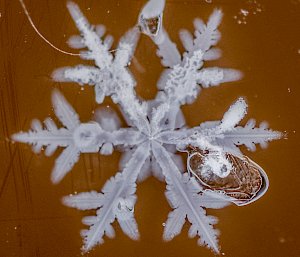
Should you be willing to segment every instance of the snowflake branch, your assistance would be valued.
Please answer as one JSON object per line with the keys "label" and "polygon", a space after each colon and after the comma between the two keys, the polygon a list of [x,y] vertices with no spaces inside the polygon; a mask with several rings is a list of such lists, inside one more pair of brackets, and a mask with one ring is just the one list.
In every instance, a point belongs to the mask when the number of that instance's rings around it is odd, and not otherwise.
{"label": "snowflake branch", "polygon": [[198,194],[201,190],[200,185],[195,180],[190,178],[187,174],[182,175],[170,157],[167,151],[162,146],[155,142],[152,142],[152,148],[153,154],[163,171],[167,184],[167,189],[166,196],[170,203],[172,208],[176,210],[169,215],[166,225],[164,237],[168,241],[181,232],[185,217],[192,223],[189,235],[192,236],[199,235],[200,237],[198,243],[202,245],[206,245],[217,253],[219,253],[219,250],[217,238],[218,232],[213,229],[212,225],[214,224],[210,218],[205,216],[205,210],[200,206],[205,207],[201,201]]}
{"label": "snowflake branch", "polygon": [[[12,138],[15,141],[26,143],[33,145],[33,151],[39,153],[43,146],[47,146],[45,152],[47,156],[52,155],[58,147],[64,147],[66,148],[57,159],[51,176],[53,183],[58,183],[73,167],[79,160],[80,153],[93,153],[101,151],[102,154],[111,154],[113,150],[113,146],[120,146],[125,147],[133,145],[137,145],[144,141],[144,137],[140,132],[133,129],[114,129],[111,127],[107,127],[107,124],[93,122],[94,123],[80,123],[79,116],[59,91],[55,90],[52,95],[53,108],[56,115],[61,122],[66,127],[58,129],[54,122],[49,118],[45,120],[45,130],[40,121],[36,120],[32,121],[32,129],[28,132],[21,132],[13,135]],[[113,123],[114,121],[106,117],[106,121]],[[109,131],[105,130],[106,126]],[[101,124],[104,126],[102,129]]]}
{"label": "snowflake branch", "polygon": [[161,59],[161,64],[165,67],[173,68],[176,65],[181,63],[181,55],[177,48],[176,44],[171,40],[168,34],[164,28],[163,26],[156,37],[151,37],[154,42],[157,46],[158,47],[157,54]]}
{"label": "snowflake branch", "polygon": [[243,119],[246,114],[247,103],[241,98],[234,103],[224,115],[222,121],[206,122],[197,127],[190,129],[171,131],[167,131],[160,134],[159,141],[166,144],[175,144],[178,149],[184,149],[190,145],[197,147],[203,150],[224,151],[239,155],[242,154],[237,146],[244,145],[251,151],[255,151],[255,144],[260,144],[262,148],[267,148],[267,142],[280,139],[284,135],[280,132],[268,129],[268,125],[266,122],[262,122],[259,127],[255,127],[255,120],[249,120],[245,126],[237,126],[239,122]]}
{"label": "snowflake branch", "polygon": [[[113,58],[109,51],[110,46],[112,42],[103,42],[91,26],[88,21],[79,8],[78,5],[70,1],[67,3],[67,7],[77,27],[81,33],[82,37],[82,41],[85,46],[90,50],[81,57],[94,60],[97,66],[101,69],[108,68],[111,63]],[[106,41],[112,41],[111,39]]]}
{"label": "snowflake branch", "polygon": [[19,142],[31,144],[35,153],[40,153],[43,146],[48,146],[45,150],[46,156],[51,156],[55,151],[59,147],[65,147],[71,144],[72,140],[73,142],[72,133],[68,129],[62,128],[58,129],[53,121],[48,117],[44,122],[45,126],[44,130],[41,123],[39,120],[33,120],[31,125],[32,129],[28,132],[20,132],[12,135],[12,140]]}
{"label": "snowflake branch", "polygon": [[[97,208],[97,216],[88,217],[83,220],[85,224],[90,226],[89,230],[83,231],[84,243],[83,251],[88,251],[97,244],[103,243],[103,238],[104,234],[114,237],[114,230],[110,224],[116,219],[117,219],[124,233],[131,238],[136,240],[139,236],[136,222],[133,215],[134,206],[136,199],[135,193],[136,189],[136,182],[138,175],[150,153],[150,144],[147,142],[140,145],[134,152],[131,158],[126,165],[123,171],[110,179],[104,186],[101,193],[92,192],[90,193],[83,193],[73,196],[68,196],[63,198],[63,203],[68,206],[83,210]],[[86,205],[87,201],[92,205]]]}
{"label": "snowflake branch", "polygon": [[204,68],[199,71],[196,76],[197,84],[200,84],[203,88],[207,88],[211,86],[217,86],[221,84],[222,83],[230,82],[240,80],[243,74],[239,71],[234,69],[227,69],[215,67],[211,67],[213,68]]}
{"label": "snowflake branch", "polygon": [[242,73],[234,69],[206,68],[201,69],[205,60],[212,60],[217,59],[220,55],[220,51],[211,47],[216,45],[220,38],[220,34],[217,29],[221,21],[222,13],[220,10],[215,10],[209,19],[207,25],[197,18],[194,23],[196,31],[195,32],[195,38],[186,30],[181,31],[180,36],[183,44],[186,50],[182,58],[175,45],[170,39],[168,35],[164,29],[161,29],[156,37],[151,37],[158,47],[157,55],[162,57],[162,64],[170,69],[163,73],[158,84],[158,88],[164,91],[167,99],[171,102],[176,102],[181,105],[193,103],[201,89],[198,85],[202,86],[204,88],[211,86],[216,86],[222,83],[236,81],[242,77]]}
{"label": "snowflake branch", "polygon": [[206,25],[205,24],[201,19],[195,19],[194,21],[195,33],[195,38],[193,44],[191,48],[186,49],[189,53],[200,50],[205,53],[206,52],[213,46],[215,46],[219,41],[221,37],[221,35],[219,31],[218,30],[218,26],[220,25],[222,18],[223,14],[221,10],[219,9],[215,9],[209,18],[209,19]]}
{"label": "snowflake branch", "polygon": [[80,85],[85,85],[85,84],[93,86],[105,79],[107,73],[104,72],[92,66],[77,65],[79,66],[71,67],[64,67],[57,69],[53,72],[52,77],[55,81],[64,82],[75,82],[79,84]]}
{"label": "snowflake branch", "polygon": [[52,103],[55,115],[60,121],[68,130],[72,131],[77,127],[79,126],[80,122],[78,115],[73,108],[66,100],[62,94],[57,90],[54,90],[52,94]]}

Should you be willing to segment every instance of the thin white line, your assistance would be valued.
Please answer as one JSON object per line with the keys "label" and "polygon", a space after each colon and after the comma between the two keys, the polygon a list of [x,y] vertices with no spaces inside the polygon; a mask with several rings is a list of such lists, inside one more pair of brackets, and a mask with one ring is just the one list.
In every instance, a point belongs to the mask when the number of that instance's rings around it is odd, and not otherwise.
{"label": "thin white line", "polygon": [[19,0],[20,3],[26,16],[27,16],[28,20],[33,28],[40,37],[49,45],[56,50],[62,53],[73,56],[80,56],[80,54],[78,53],[73,53],[65,51],[60,49],[54,45],[43,36],[36,27],[32,20],[28,11],[23,1],[24,0]]}

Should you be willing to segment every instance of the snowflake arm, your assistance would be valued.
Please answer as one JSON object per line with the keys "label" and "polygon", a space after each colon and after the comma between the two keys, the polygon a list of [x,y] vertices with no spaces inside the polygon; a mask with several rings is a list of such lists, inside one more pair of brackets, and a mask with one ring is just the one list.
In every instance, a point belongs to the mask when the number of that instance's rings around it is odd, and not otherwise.
{"label": "snowflake arm", "polygon": [[113,150],[113,146],[120,146],[124,147],[138,144],[144,140],[143,136],[137,131],[133,129],[125,129],[119,128],[114,130],[110,127],[106,128],[104,123],[110,122],[106,119],[99,123],[80,123],[78,115],[72,107],[59,91],[55,90],[52,95],[52,100],[55,114],[65,127],[58,129],[54,122],[49,118],[45,120],[45,130],[39,120],[34,120],[32,123],[32,129],[28,132],[21,132],[13,135],[12,139],[19,142],[27,143],[33,145],[33,149],[36,153],[40,152],[43,146],[47,146],[45,152],[47,156],[52,155],[58,147],[62,147],[66,148],[57,159],[51,176],[53,183],[58,183],[73,167],[78,162],[80,153],[94,153],[100,150],[102,154],[110,154]]}
{"label": "snowflake arm", "polygon": [[268,146],[268,142],[275,140],[281,139],[283,136],[282,132],[272,130],[268,128],[268,124],[265,122],[261,122],[259,126],[255,127],[256,123],[254,119],[250,119],[245,126],[238,126],[234,128],[234,129],[230,131],[224,132],[223,136],[217,136],[215,139],[216,144],[225,148],[230,152],[239,152],[238,146],[245,145],[249,151],[256,151],[256,144],[259,144],[264,150]]}
{"label": "snowflake arm", "polygon": [[234,103],[224,115],[222,120],[219,122],[212,122],[201,124],[200,127],[206,136],[207,135],[212,143],[212,144],[217,145],[223,148],[224,150],[234,154],[242,154],[237,146],[244,145],[250,150],[253,151],[256,149],[255,144],[260,144],[262,148],[266,148],[269,141],[280,139],[282,137],[282,133],[277,131],[269,130],[266,122],[262,122],[259,127],[255,127],[255,120],[251,119],[247,122],[245,126],[238,126],[239,122],[243,119],[247,112],[246,111],[247,105],[245,101],[241,98]]}
{"label": "snowflake arm", "polygon": [[70,13],[82,35],[81,42],[78,37],[73,37],[70,41],[72,45],[77,47],[84,46],[91,51],[84,56],[94,60],[97,67],[79,65],[74,68],[66,67],[58,69],[53,73],[54,80],[64,82],[69,81],[76,82],[82,85],[86,84],[94,86],[97,102],[102,103],[105,96],[111,96],[114,102],[120,105],[123,110],[125,115],[128,117],[135,127],[144,132],[149,131],[149,128],[146,116],[146,106],[137,99],[134,89],[136,83],[127,68],[133,56],[139,37],[139,32],[137,27],[131,28],[121,39],[119,45],[116,51],[115,58],[110,54],[108,45],[100,39],[104,32],[104,28],[100,27],[100,32],[96,33],[85,18],[76,4],[69,2],[68,7]]}
{"label": "snowflake arm", "polygon": [[164,91],[170,102],[177,102],[181,105],[188,103],[192,103],[196,98],[201,89],[201,87],[206,88],[210,86],[216,86],[222,83],[227,82],[235,81],[240,79],[242,75],[239,71],[233,69],[213,68],[202,68],[204,60],[212,60],[220,57],[220,50],[211,47],[217,44],[220,38],[220,34],[217,28],[220,23],[222,16],[222,12],[219,10],[215,10],[206,25],[200,20],[195,20],[194,24],[196,29],[195,34],[195,40],[188,31],[181,31],[180,36],[186,50],[182,59],[176,47],[170,39],[168,35],[164,29],[161,30],[157,37],[151,37],[158,47],[157,53],[162,59],[162,64],[167,67],[170,67],[162,75],[158,84],[158,88]]}
{"label": "snowflake arm", "polygon": [[72,168],[79,158],[80,149],[74,145],[73,137],[73,133],[80,123],[77,113],[58,91],[54,91],[52,95],[52,100],[55,114],[65,127],[58,129],[54,122],[49,118],[44,121],[45,129],[43,129],[42,124],[37,120],[32,121],[32,130],[28,132],[22,132],[12,135],[13,140],[33,145],[34,152],[40,152],[43,146],[47,146],[45,152],[47,156],[52,155],[58,147],[67,147],[61,154],[56,161],[51,177],[53,183],[58,183]]}
{"label": "snowflake arm", "polygon": [[98,34],[94,30],[88,21],[79,8],[78,5],[73,2],[69,1],[67,4],[70,13],[77,27],[81,33],[82,39],[82,44],[90,50],[81,56],[86,59],[94,60],[97,66],[101,69],[103,69],[111,65],[112,59],[113,58],[109,50],[112,40],[109,36],[104,43],[101,39],[101,35],[102,37],[105,32],[105,28],[101,26],[98,30]]}
{"label": "snowflake arm", "polygon": [[72,2],[68,2],[68,9],[78,28],[81,33],[81,36],[72,36],[69,41],[70,47],[83,48],[87,47],[89,51],[81,54],[82,59],[94,60],[97,67],[79,65],[73,68],[69,67],[60,68],[54,71],[52,76],[55,81],[64,82],[75,82],[81,85],[87,84],[94,87],[96,96],[96,101],[101,104],[106,96],[114,95],[116,101],[120,100],[117,94],[119,87],[124,87],[128,90],[132,90],[136,84],[132,76],[126,67],[129,65],[139,38],[139,32],[136,26],[128,31],[122,38],[116,50],[115,59],[109,50],[112,43],[112,37],[108,36],[103,42],[101,39],[105,32],[105,27],[101,25],[96,27],[95,29],[90,25],[76,4]]}
{"label": "snowflake arm", "polygon": [[198,147],[203,150],[223,151],[238,155],[241,155],[241,152],[237,146],[244,145],[249,149],[253,151],[255,150],[255,144],[260,144],[264,149],[267,145],[267,142],[279,139],[283,136],[281,132],[275,131],[268,129],[267,123],[263,122],[259,127],[255,127],[255,122],[253,119],[249,120],[245,126],[238,126],[239,122],[243,119],[247,112],[246,113],[247,103],[241,98],[234,103],[224,115],[222,121],[206,122],[195,128],[161,133],[160,137],[160,141],[164,143],[176,144],[178,149],[184,149],[189,145],[196,147]]}
{"label": "snowflake arm", "polygon": [[204,207],[198,194],[201,190],[200,186],[195,180],[190,178],[187,174],[181,174],[177,167],[172,160],[168,152],[159,144],[153,141],[152,148],[153,154],[163,171],[167,184],[167,189],[166,196],[174,211],[169,215],[164,233],[164,239],[169,240],[180,233],[186,217],[192,225],[189,234],[192,238],[197,235],[201,237],[197,242],[202,245],[206,245],[217,253],[219,253],[219,250],[217,238],[218,232],[211,227],[214,223],[210,217],[205,216],[205,210],[201,207]]}
{"label": "snowflake arm", "polygon": [[51,156],[55,152],[58,147],[65,147],[69,145],[72,141],[72,133],[68,130],[64,128],[58,129],[56,125],[52,119],[48,118],[44,121],[45,126],[45,130],[39,120],[33,120],[31,124],[31,130],[28,132],[20,132],[12,135],[12,140],[19,142],[31,144],[35,153],[40,153],[43,146],[48,146],[45,150],[46,156]]}
{"label": "snowflake arm", "polygon": [[111,224],[115,219],[117,219],[124,233],[134,240],[138,239],[139,235],[136,222],[133,215],[134,206],[136,199],[135,193],[136,189],[136,180],[145,162],[150,154],[150,147],[149,142],[146,142],[137,147],[122,172],[117,174],[116,176],[107,181],[102,190],[102,193],[93,192],[87,193],[83,193],[63,198],[63,203],[69,206],[77,208],[81,210],[92,209],[97,208],[97,216],[88,217],[83,220],[85,224],[90,226],[89,230],[83,231],[84,243],[84,251],[88,251],[97,244],[103,243],[103,237],[105,233],[112,236],[115,234]]}

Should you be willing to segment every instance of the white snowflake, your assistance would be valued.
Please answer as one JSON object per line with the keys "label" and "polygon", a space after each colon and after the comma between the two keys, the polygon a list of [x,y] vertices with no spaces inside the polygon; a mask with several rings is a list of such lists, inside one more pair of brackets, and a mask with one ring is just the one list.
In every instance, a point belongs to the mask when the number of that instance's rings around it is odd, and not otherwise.
{"label": "white snowflake", "polygon": [[[64,127],[58,128],[50,118],[45,120],[45,127],[38,121],[33,121],[32,130],[13,135],[13,139],[17,141],[32,144],[36,153],[46,146],[45,155],[50,155],[59,147],[65,148],[56,161],[52,176],[53,183],[58,183],[72,168],[79,159],[80,153],[90,153],[111,154],[115,148],[124,151],[120,166],[120,172],[106,182],[100,192],[93,191],[67,196],[63,199],[64,204],[81,210],[96,209],[96,215],[84,218],[83,223],[90,227],[82,233],[84,240],[83,250],[87,251],[103,241],[103,236],[114,237],[114,230],[111,224],[117,220],[124,233],[134,240],[139,238],[138,227],[134,217],[134,207],[136,200],[136,183],[147,178],[151,174],[167,183],[166,196],[173,210],[169,214],[164,230],[164,240],[170,240],[181,232],[183,225],[187,219],[191,225],[189,232],[190,237],[199,236],[198,244],[209,247],[219,254],[218,231],[212,227],[218,220],[214,217],[206,215],[206,208],[223,208],[233,200],[219,193],[203,189],[194,177],[188,174],[177,151],[183,151],[189,146],[216,152],[219,158],[215,163],[215,175],[224,176],[219,164],[231,166],[224,153],[231,153],[238,156],[242,155],[238,147],[243,144],[251,150],[255,150],[255,143],[265,147],[267,142],[281,137],[281,133],[267,129],[265,122],[256,128],[252,119],[243,127],[237,124],[245,117],[247,105],[241,97],[228,110],[221,121],[207,122],[193,128],[187,128],[180,106],[194,101],[202,88],[219,85],[224,82],[235,81],[241,77],[241,73],[232,69],[214,68],[203,68],[203,61],[220,58],[220,51],[214,47],[220,39],[220,34],[217,28],[220,23],[222,15],[221,10],[215,10],[210,17],[207,24],[196,18],[195,23],[195,36],[184,30],[179,33],[186,52],[181,56],[175,44],[171,40],[162,25],[164,1],[149,1],[140,13],[139,22],[140,29],[151,38],[158,47],[157,53],[162,59],[162,63],[166,68],[158,83],[159,92],[153,101],[143,101],[138,98],[134,89],[136,83],[127,68],[133,56],[140,32],[137,26],[128,31],[121,39],[114,55],[110,51],[113,37],[109,36],[102,40],[105,31],[104,26],[91,26],[76,4],[69,2],[68,8],[81,34],[80,36],[72,36],[68,43],[74,48],[88,48],[81,53],[81,58],[95,61],[95,66],[80,65],[73,68],[67,67],[56,70],[53,76],[56,81],[69,81],[94,86],[97,103],[102,103],[105,96],[110,96],[120,108],[128,124],[127,128],[121,128],[116,114],[103,109],[98,112],[96,121],[81,123],[77,113],[58,91],[54,91],[52,98],[54,112]],[[154,34],[147,24],[147,20],[155,18],[157,22]]]}

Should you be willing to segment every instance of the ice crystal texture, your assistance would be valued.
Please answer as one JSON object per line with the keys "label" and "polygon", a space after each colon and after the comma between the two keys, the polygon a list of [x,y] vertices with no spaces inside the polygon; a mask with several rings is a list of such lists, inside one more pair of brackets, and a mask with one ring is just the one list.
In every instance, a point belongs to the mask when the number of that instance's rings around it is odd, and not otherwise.
{"label": "ice crystal texture", "polygon": [[[250,120],[244,127],[238,125],[246,114],[247,103],[241,97],[231,106],[220,121],[206,122],[196,127],[188,128],[181,110],[181,105],[193,103],[202,89],[226,82],[235,81],[241,78],[241,73],[236,70],[216,67],[204,68],[203,62],[220,58],[220,51],[215,46],[221,37],[218,29],[223,13],[219,10],[214,10],[206,25],[200,18],[194,21],[195,30],[194,35],[184,29],[179,34],[186,52],[181,54],[168,35],[162,24],[164,1],[151,1],[147,3],[140,13],[139,23],[144,22],[143,26],[134,26],[120,40],[116,51],[110,52],[113,40],[109,34],[104,39],[105,29],[103,25],[91,26],[75,3],[69,1],[67,6],[80,34],[70,38],[69,45],[77,49],[85,49],[81,54],[82,59],[94,61],[94,66],[82,65],[57,69],[53,74],[54,80],[64,82],[75,82],[83,86],[88,85],[94,87],[96,100],[100,105],[107,95],[120,107],[128,126],[121,127],[116,113],[103,109],[98,112],[96,121],[82,123],[74,109],[58,91],[53,91],[52,100],[55,114],[63,126],[59,129],[51,119],[46,119],[43,126],[38,120],[33,121],[31,130],[13,135],[13,139],[17,141],[32,144],[35,152],[39,152],[44,146],[46,155],[51,155],[59,147],[65,148],[56,161],[52,174],[52,183],[58,183],[72,168],[79,159],[81,153],[97,153],[107,155],[117,149],[123,152],[119,170],[114,177],[110,178],[99,192],[93,191],[63,197],[63,204],[82,210],[96,209],[96,215],[83,218],[83,223],[89,227],[82,234],[84,241],[83,251],[87,251],[104,241],[104,235],[111,238],[116,234],[111,224],[117,220],[124,233],[134,240],[139,238],[138,226],[134,216],[134,208],[136,201],[136,183],[152,175],[166,182],[166,197],[172,209],[168,216],[164,230],[163,238],[168,241],[180,233],[185,222],[190,222],[189,237],[198,236],[198,244],[206,246],[219,254],[218,232],[213,226],[218,220],[214,217],[206,215],[206,208],[216,209],[225,207],[230,203],[230,199],[219,193],[203,189],[194,177],[187,173],[185,167],[177,151],[183,151],[190,146],[219,153],[219,158],[214,164],[214,172],[222,177],[221,165],[230,165],[225,157],[225,153],[231,153],[235,155],[243,155],[237,146],[244,145],[251,150],[255,150],[255,143],[265,147],[268,141],[280,138],[281,133],[269,130],[264,122],[259,127],[255,127],[255,120]],[[157,18],[156,34],[146,33],[158,47],[157,53],[165,69],[157,85],[159,92],[153,101],[144,101],[136,95],[135,88],[136,82],[128,69],[140,36],[140,31],[147,26],[147,19]]]}

